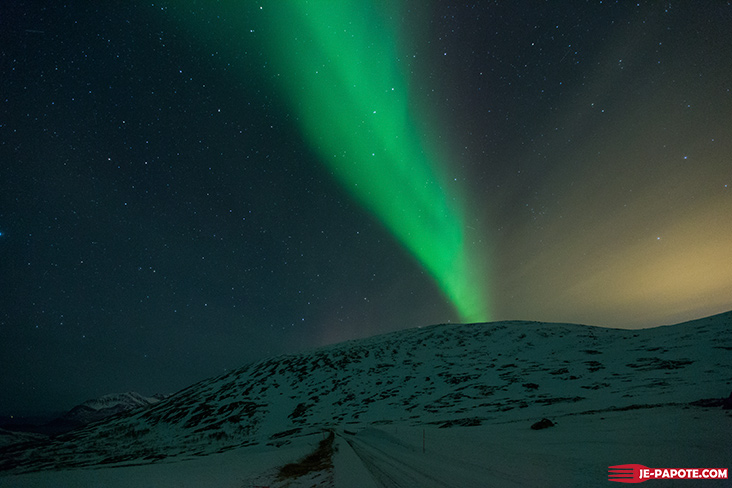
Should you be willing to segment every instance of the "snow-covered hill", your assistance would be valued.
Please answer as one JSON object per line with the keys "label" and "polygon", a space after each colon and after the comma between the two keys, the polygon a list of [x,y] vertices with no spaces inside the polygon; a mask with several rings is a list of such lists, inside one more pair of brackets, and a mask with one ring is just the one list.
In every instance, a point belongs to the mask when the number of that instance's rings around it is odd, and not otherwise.
{"label": "snow-covered hill", "polygon": [[148,397],[143,396],[136,392],[125,392],[127,393],[108,394],[99,398],[88,400],[74,407],[62,416],[38,428],[44,433],[51,434],[65,433],[123,412],[153,405],[167,396],[159,394]]}
{"label": "snow-covered hill", "polygon": [[[16,441],[23,442],[28,438],[37,439],[42,439],[46,436],[51,436],[66,433],[71,431],[127,411],[147,407],[156,403],[170,395],[157,394],[149,397],[143,396],[135,392],[125,392],[127,393],[108,394],[96,399],[88,400],[74,407],[67,412],[52,419],[25,419],[4,418],[5,423],[0,424],[0,429],[8,432],[0,442],[0,445],[10,445]],[[13,433],[22,434],[22,433],[35,434],[30,436],[10,435]]]}
{"label": "snow-covered hill", "polygon": [[122,411],[151,405],[165,398],[165,395],[154,395],[151,397],[146,397],[136,392],[125,392],[127,393],[110,394],[94,399],[86,401],[70,411],[68,415],[71,416],[73,411],[82,407],[91,411],[117,410]]}
{"label": "snow-covered hill", "polygon": [[0,447],[8,446],[13,444],[37,442],[47,440],[44,435],[28,432],[18,432],[0,428]]}
{"label": "snow-covered hill", "polygon": [[[583,452],[602,452],[603,437],[594,438],[594,450],[578,449],[571,437],[602,424],[615,443],[624,425],[646,433],[650,425],[663,426],[671,417],[690,437],[699,436],[694,457],[709,447],[710,456],[720,456],[716,434],[731,427],[731,418],[722,408],[722,400],[732,392],[732,312],[682,324],[641,330],[622,330],[578,325],[525,322],[430,326],[326,347],[311,352],[267,359],[194,385],[150,407],[69,433],[45,444],[22,448],[10,446],[0,453],[1,481],[47,477],[53,473],[19,476],[22,472],[86,467],[152,464],[190,467],[202,462],[178,463],[207,456],[220,460],[236,458],[254,471],[262,467],[263,485],[276,486],[285,482],[258,462],[275,451],[279,465],[313,450],[325,460],[316,468],[286,480],[318,478],[323,484],[346,486],[343,473],[363,470],[361,486],[403,486],[412,475],[396,476],[389,464],[414,464],[412,471],[450,471],[448,466],[439,467],[439,458],[451,459],[447,452],[429,460],[399,460],[399,449],[416,457],[427,436],[460,453],[458,446],[472,446],[450,469],[468,463],[479,478],[464,475],[471,470],[463,466],[452,476],[456,486],[493,486],[476,481],[489,475],[489,460],[538,448],[531,441],[564,439],[564,449],[581,459]],[[542,431],[530,430],[530,425],[545,417],[558,425]],[[600,473],[611,463],[644,462],[640,459],[610,459],[599,461]],[[434,486],[451,486],[436,474]],[[316,446],[330,438],[330,446]]]}

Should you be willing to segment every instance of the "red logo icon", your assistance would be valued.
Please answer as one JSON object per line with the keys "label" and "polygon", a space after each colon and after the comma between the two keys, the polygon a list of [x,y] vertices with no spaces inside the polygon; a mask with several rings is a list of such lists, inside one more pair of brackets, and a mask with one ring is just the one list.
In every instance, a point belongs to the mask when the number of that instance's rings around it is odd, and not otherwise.
{"label": "red logo icon", "polygon": [[609,466],[609,481],[625,483],[639,483],[654,479],[728,479],[728,468],[672,468],[668,469],[652,468],[637,464],[624,464],[624,465]]}
{"label": "red logo icon", "polygon": [[609,481],[621,482],[624,483],[640,483],[646,480],[640,478],[641,469],[648,469],[647,467],[637,464],[625,464],[623,465],[609,466]]}

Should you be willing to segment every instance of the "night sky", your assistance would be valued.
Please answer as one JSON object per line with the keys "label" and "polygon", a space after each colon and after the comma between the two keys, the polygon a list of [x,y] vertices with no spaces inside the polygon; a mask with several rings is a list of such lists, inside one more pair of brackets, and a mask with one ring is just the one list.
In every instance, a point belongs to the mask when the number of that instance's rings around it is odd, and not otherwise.
{"label": "night sky", "polygon": [[732,5],[723,1],[667,2],[480,2],[355,0],[268,2],[157,2],[130,6],[126,2],[8,3],[0,13],[0,414],[61,409],[110,392],[168,393],[260,358],[400,329],[438,323],[522,319],[636,328],[677,322],[730,310],[732,301]]}

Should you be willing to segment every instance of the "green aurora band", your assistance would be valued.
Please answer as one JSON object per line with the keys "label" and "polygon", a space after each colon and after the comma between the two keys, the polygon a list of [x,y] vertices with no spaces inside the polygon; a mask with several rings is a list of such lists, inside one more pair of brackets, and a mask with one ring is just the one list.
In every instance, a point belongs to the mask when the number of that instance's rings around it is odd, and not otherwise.
{"label": "green aurora band", "polygon": [[[439,166],[420,139],[416,125],[411,117],[407,81],[399,66],[395,31],[388,24],[384,7],[395,8],[400,2],[380,2],[376,0],[326,0],[294,1],[279,0],[250,6],[246,21],[251,26],[251,11],[258,8],[268,54],[284,92],[288,95],[306,139],[332,174],[355,199],[380,220],[432,276],[464,321],[477,322],[490,320],[489,298],[486,288],[487,277],[481,273],[483,259],[471,258],[466,242],[464,217],[457,200],[443,190],[435,170]],[[242,4],[224,2],[241,14]],[[239,29],[249,29],[243,22]]]}

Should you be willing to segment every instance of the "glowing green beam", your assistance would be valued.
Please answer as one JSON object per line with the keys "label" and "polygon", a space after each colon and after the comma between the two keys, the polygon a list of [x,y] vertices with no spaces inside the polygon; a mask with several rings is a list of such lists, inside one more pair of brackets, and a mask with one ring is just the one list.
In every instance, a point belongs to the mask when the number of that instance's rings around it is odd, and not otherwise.
{"label": "glowing green beam", "polygon": [[407,84],[400,70],[394,37],[370,1],[358,0],[276,1],[266,7],[270,9],[271,27],[276,33],[271,39],[279,76],[292,101],[307,139],[333,174],[356,199],[377,216],[430,273],[453,304],[464,321],[489,321],[488,298],[484,285],[485,277],[475,276],[476,264],[468,254],[465,241],[463,215],[455,201],[443,191],[434,170],[436,162],[427,154],[410,116]]}
{"label": "glowing green beam", "polygon": [[[456,200],[444,191],[435,172],[439,162],[422,143],[411,115],[406,81],[400,69],[394,34],[385,23],[387,13],[374,7],[377,2],[385,8],[399,1],[361,0],[263,0],[261,7],[239,0],[211,3],[183,2],[201,40],[217,38],[217,31],[224,33],[222,48],[247,50],[252,47],[245,40],[256,29],[272,50],[266,58],[277,70],[277,78],[290,98],[307,139],[333,174],[356,199],[379,219],[430,273],[465,321],[490,320],[487,278],[480,274],[485,256],[472,256],[466,243],[464,215]],[[237,29],[243,42],[238,46],[232,43],[231,28]]]}

